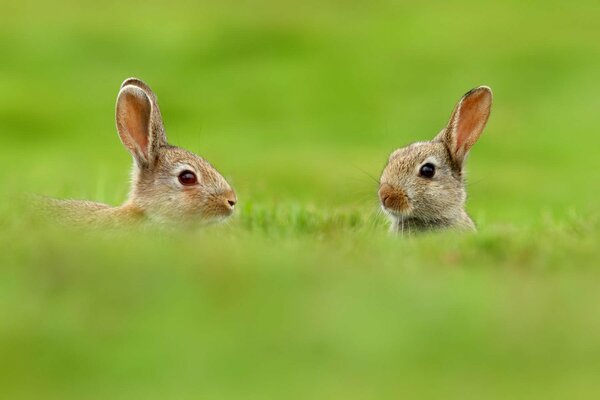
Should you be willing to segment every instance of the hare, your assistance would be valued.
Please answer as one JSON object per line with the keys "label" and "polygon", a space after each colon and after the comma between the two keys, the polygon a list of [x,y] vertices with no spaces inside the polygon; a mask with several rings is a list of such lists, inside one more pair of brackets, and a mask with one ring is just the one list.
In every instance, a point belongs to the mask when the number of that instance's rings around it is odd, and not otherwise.
{"label": "hare", "polygon": [[492,100],[492,92],[489,87],[481,86],[466,93],[457,104],[446,127],[430,141],[413,143],[392,153],[381,175],[378,194],[382,209],[390,217],[393,232],[420,231],[442,228],[458,228],[475,231],[475,224],[465,210],[466,193],[464,179],[464,164],[469,151],[482,134],[491,110]]}
{"label": "hare", "polygon": [[116,125],[120,140],[133,157],[132,181],[128,200],[120,206],[114,207],[105,204],[88,201],[68,200],[50,200],[49,205],[54,212],[58,211],[65,221],[78,224],[97,223],[120,225],[136,222],[150,221],[175,224],[196,221],[208,222],[222,219],[229,216],[233,213],[237,200],[235,193],[227,182],[208,161],[186,150],[168,144],[156,96],[144,82],[135,78],[129,78],[122,83],[116,102]]}

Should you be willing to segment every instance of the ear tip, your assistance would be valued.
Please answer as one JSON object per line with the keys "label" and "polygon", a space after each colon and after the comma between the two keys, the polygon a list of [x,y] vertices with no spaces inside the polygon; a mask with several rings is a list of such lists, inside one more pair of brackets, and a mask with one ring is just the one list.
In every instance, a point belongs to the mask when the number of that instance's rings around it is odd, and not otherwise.
{"label": "ear tip", "polygon": [[121,89],[128,85],[139,86],[147,86],[145,83],[145,82],[138,78],[134,77],[131,77],[124,80],[120,87]]}
{"label": "ear tip", "polygon": [[128,84],[126,85],[121,87],[121,88],[119,92],[119,97],[124,94],[134,95],[135,96],[141,98],[147,98],[147,96],[145,92],[140,88],[137,86]]}
{"label": "ear tip", "polygon": [[487,92],[491,94],[492,92],[492,88],[486,85],[480,85],[468,91],[464,96],[480,92]]}
{"label": "ear tip", "polygon": [[469,93],[469,94],[478,93],[485,93],[491,97],[493,96],[492,88],[486,85],[482,85],[472,89]]}
{"label": "ear tip", "polygon": [[489,86],[482,85],[472,89],[463,96],[461,100],[461,103],[467,99],[471,99],[477,101],[484,101],[491,105],[493,99],[493,95],[492,90]]}
{"label": "ear tip", "polygon": [[490,87],[486,85],[481,85],[483,86],[479,86],[478,89],[486,92],[490,94],[488,95],[493,95],[493,91],[492,91],[491,87]]}
{"label": "ear tip", "polygon": [[144,104],[148,106],[146,107],[151,107],[151,100],[145,91],[138,87],[133,85],[127,85],[121,88],[117,96],[117,109],[122,105],[126,103],[131,103],[132,101],[138,104]]}

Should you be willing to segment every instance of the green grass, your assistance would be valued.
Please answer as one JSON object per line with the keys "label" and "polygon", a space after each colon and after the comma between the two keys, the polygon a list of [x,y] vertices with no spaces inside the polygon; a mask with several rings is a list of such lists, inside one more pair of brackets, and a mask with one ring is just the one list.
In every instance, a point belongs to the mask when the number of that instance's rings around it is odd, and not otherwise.
{"label": "green grass", "polygon": [[[600,304],[598,300],[600,224],[598,157],[600,94],[600,10],[595,2],[430,2],[425,4],[388,2],[214,2],[196,6],[176,0],[167,4],[108,2],[5,3],[0,18],[0,206],[0,398],[108,399],[264,398],[325,399],[430,398],[518,399],[597,398],[600,391]],[[31,194],[91,199],[118,205],[127,195],[130,157],[120,144],[114,126],[114,103],[119,84],[128,76],[140,76],[157,91],[170,140],[209,159],[233,184],[241,201],[238,214],[225,224],[200,230],[79,231],[61,227],[28,211],[26,199]],[[467,90],[482,83],[494,88],[495,102],[488,127],[469,158],[469,211],[480,227],[477,234],[438,233],[416,237],[393,237],[378,210],[375,181],[392,149],[433,136],[446,121],[456,100]]]}

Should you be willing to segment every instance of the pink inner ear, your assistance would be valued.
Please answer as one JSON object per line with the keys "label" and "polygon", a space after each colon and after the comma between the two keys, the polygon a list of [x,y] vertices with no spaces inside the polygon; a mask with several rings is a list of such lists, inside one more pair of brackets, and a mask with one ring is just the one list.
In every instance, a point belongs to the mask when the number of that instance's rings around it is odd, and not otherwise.
{"label": "pink inner ear", "polygon": [[487,121],[489,114],[491,102],[491,98],[488,91],[484,90],[479,90],[474,93],[464,98],[461,104],[459,112],[458,119],[456,126],[456,153],[462,151],[466,153],[479,138]]}
{"label": "pink inner ear", "polygon": [[123,113],[123,118],[127,132],[139,147],[143,154],[147,155],[148,140],[151,108],[149,101],[145,98],[141,98],[131,93],[125,93],[123,101],[124,106]]}

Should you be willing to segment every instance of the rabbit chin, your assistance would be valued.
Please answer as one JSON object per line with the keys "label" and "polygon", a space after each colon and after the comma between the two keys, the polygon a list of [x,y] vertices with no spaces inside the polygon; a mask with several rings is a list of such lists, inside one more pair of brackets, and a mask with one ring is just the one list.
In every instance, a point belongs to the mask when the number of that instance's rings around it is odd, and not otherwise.
{"label": "rabbit chin", "polygon": [[390,227],[392,232],[399,232],[404,231],[404,226],[406,226],[407,230],[410,231],[411,222],[414,218],[413,207],[409,205],[403,211],[389,209],[383,206],[382,205],[382,209],[390,221],[391,223]]}
{"label": "rabbit chin", "polygon": [[381,207],[384,213],[388,216],[394,221],[397,221],[403,218],[405,219],[410,217],[413,216],[413,207],[409,204],[402,210],[391,209],[382,205]]}
{"label": "rabbit chin", "polygon": [[221,222],[227,219],[233,214],[233,210],[220,209],[207,211],[203,209],[198,209],[197,211],[187,210],[184,212],[174,212],[171,209],[167,210],[155,209],[147,212],[148,219],[155,223],[171,226],[201,226],[210,225]]}

